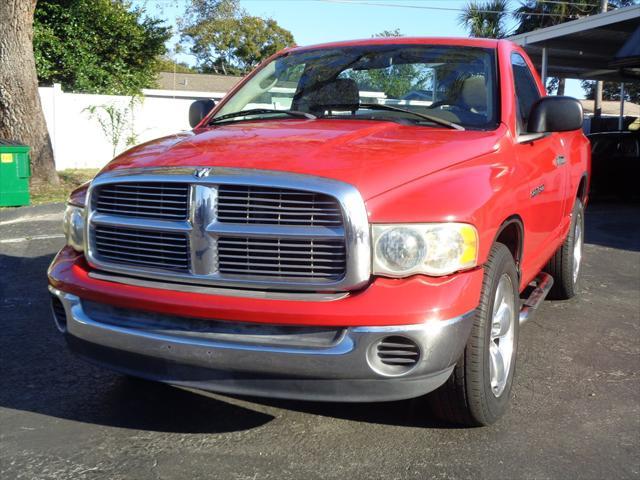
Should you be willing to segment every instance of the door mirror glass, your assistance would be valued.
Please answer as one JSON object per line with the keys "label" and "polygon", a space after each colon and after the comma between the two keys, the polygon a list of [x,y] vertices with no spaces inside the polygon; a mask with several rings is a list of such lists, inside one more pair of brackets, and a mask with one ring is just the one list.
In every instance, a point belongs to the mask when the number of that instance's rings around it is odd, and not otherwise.
{"label": "door mirror glass", "polygon": [[198,100],[193,102],[190,106],[189,111],[189,123],[192,128],[198,125],[207,114],[212,110],[215,105],[214,100]]}
{"label": "door mirror glass", "polygon": [[583,118],[583,111],[581,103],[574,98],[563,96],[551,96],[541,98],[532,106],[529,117],[527,129],[529,133],[538,133],[559,132],[576,130],[582,128]]}

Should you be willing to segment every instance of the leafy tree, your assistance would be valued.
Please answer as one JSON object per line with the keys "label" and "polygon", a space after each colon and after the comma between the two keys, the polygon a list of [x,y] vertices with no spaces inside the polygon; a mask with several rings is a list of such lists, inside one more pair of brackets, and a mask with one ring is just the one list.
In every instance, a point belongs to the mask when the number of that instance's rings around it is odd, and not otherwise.
{"label": "leafy tree", "polygon": [[178,62],[166,56],[160,56],[156,61],[156,65],[155,67],[157,72],[167,72],[188,73],[197,73],[196,69],[183,62]]}
{"label": "leafy tree", "polygon": [[170,28],[161,25],[162,21],[146,17],[140,8],[131,9],[130,3],[124,0],[39,0],[36,8],[34,26],[34,49],[38,76],[41,83],[61,83],[64,89],[73,91],[110,94],[136,94],[143,88],[151,86],[155,83],[158,57],[166,53],[165,43],[170,37]]}
{"label": "leafy tree", "polygon": [[[604,82],[603,87],[603,100],[607,100],[620,101],[620,83],[614,82]],[[625,100],[635,103],[640,103],[640,85],[637,81],[632,83],[625,83]],[[591,100],[595,99],[596,81],[582,81],[581,85],[585,93],[586,98]]]}
{"label": "leafy tree", "polygon": [[494,38],[504,38],[507,34],[505,23],[508,13],[508,5],[506,0],[491,0],[484,2],[472,0],[464,8],[458,19],[460,25],[467,28],[471,37]]}
{"label": "leafy tree", "polygon": [[240,9],[238,0],[192,0],[187,12],[182,38],[191,43],[191,53],[195,55],[201,71],[228,74],[241,74],[250,70],[277,51],[294,44],[293,34],[278,25],[275,20],[250,16]]}

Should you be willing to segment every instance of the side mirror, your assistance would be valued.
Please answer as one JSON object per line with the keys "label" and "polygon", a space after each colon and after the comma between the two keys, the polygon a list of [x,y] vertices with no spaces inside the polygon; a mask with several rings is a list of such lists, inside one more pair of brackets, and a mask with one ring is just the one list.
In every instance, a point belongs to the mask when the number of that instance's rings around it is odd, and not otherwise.
{"label": "side mirror", "polygon": [[189,123],[192,128],[199,124],[204,117],[212,110],[216,103],[212,100],[197,100],[192,103],[189,108]]}
{"label": "side mirror", "polygon": [[575,130],[582,128],[583,118],[583,109],[581,103],[574,98],[565,96],[548,96],[540,99],[532,106],[529,117],[527,129],[529,133],[536,133],[559,132]]}

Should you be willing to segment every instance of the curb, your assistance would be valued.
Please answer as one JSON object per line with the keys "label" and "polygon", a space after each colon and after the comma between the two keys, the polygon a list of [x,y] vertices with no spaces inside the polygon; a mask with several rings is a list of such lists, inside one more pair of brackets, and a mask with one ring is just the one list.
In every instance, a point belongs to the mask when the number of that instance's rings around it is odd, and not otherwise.
{"label": "curb", "polygon": [[43,205],[19,207],[8,209],[4,209],[0,210],[0,222],[15,220],[21,218],[29,218],[49,214],[63,213],[65,207],[65,203],[52,203]]}

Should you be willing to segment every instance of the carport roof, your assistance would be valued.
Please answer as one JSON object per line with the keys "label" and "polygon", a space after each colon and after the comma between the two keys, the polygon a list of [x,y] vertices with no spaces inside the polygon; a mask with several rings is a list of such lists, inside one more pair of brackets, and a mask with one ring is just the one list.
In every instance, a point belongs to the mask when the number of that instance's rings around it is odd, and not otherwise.
{"label": "carport roof", "polygon": [[575,78],[616,81],[640,81],[640,5],[633,5],[628,7],[622,8],[510,37],[510,40],[522,46],[527,52],[537,67],[541,70],[543,48],[546,48],[548,60],[547,75],[566,78]]}

